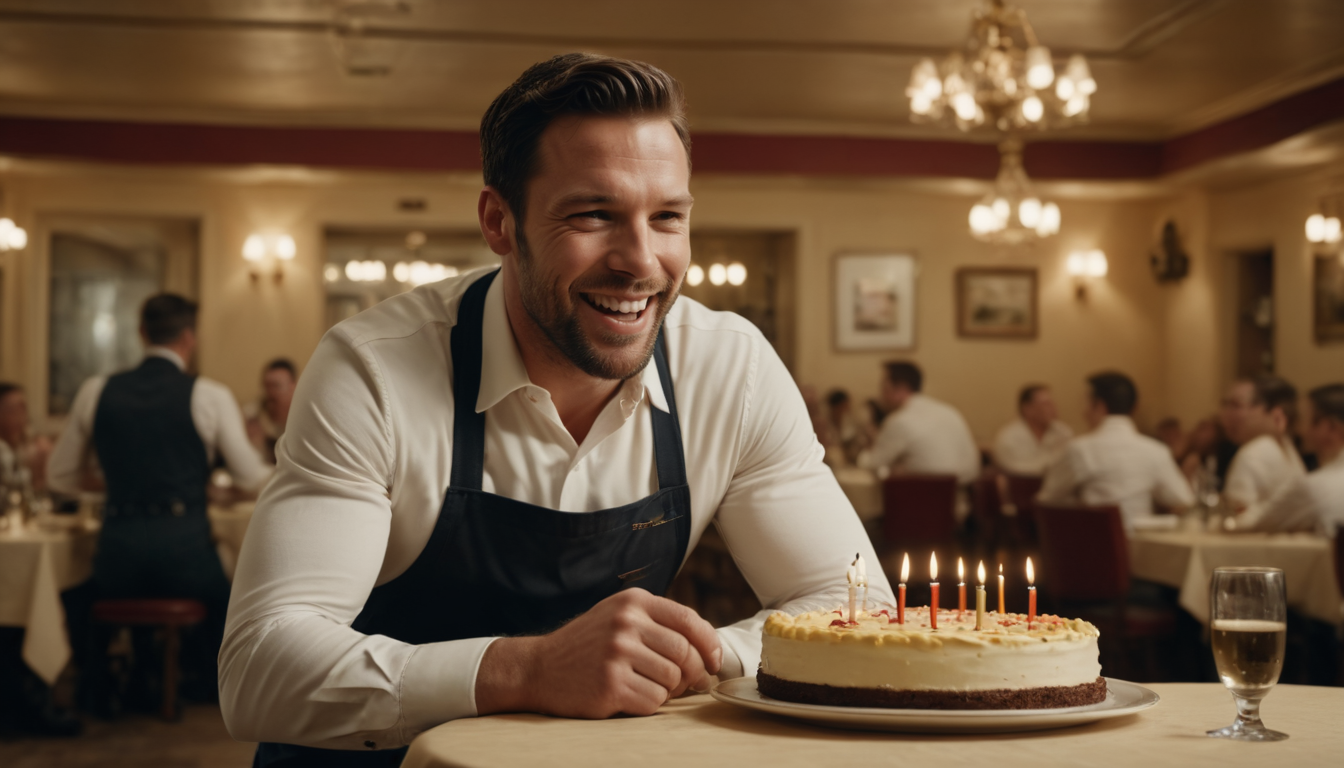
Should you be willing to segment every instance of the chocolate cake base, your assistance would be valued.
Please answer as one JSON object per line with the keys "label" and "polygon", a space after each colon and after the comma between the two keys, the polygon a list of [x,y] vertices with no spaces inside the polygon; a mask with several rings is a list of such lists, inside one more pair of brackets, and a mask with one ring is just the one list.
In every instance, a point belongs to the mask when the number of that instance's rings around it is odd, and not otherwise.
{"label": "chocolate cake base", "polygon": [[1100,703],[1106,699],[1106,681],[1100,676],[1095,682],[1074,686],[1060,686],[1025,689],[1003,689],[980,691],[933,691],[843,687],[788,681],[758,670],[757,677],[759,693],[782,701],[833,706],[890,708],[897,709],[988,710],[1043,709],[1072,707]]}

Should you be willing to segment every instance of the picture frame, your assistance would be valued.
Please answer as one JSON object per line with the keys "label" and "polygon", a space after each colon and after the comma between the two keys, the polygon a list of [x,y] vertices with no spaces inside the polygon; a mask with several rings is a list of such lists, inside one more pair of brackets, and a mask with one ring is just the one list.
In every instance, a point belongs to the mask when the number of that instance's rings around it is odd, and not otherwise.
{"label": "picture frame", "polygon": [[837,351],[909,350],[915,346],[915,339],[917,259],[912,253],[841,253],[835,258],[834,305],[834,343]]}
{"label": "picture frame", "polygon": [[981,267],[965,267],[956,271],[956,324],[958,336],[964,338],[999,339],[1036,339],[1039,331],[1038,270],[1033,268]]}
{"label": "picture frame", "polygon": [[1314,260],[1313,287],[1314,302],[1313,315],[1313,327],[1315,340],[1318,344],[1344,342],[1344,256],[1328,255],[1317,255]]}

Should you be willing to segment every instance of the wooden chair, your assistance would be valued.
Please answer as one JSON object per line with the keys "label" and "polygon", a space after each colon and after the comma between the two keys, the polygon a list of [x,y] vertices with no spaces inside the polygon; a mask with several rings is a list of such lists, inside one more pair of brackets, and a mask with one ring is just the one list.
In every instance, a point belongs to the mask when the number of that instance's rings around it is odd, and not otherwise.
{"label": "wooden chair", "polygon": [[[951,475],[910,475],[892,475],[883,482],[882,555],[885,561],[900,551],[921,552],[932,550],[950,554],[957,546],[958,525],[956,520],[957,478]],[[899,561],[896,570],[887,569],[888,574],[899,575]]]}
{"label": "wooden chair", "polygon": [[172,721],[178,718],[177,700],[181,644],[180,629],[200,623],[206,616],[206,608],[200,601],[185,599],[121,599],[96,601],[92,607],[93,620],[98,623],[127,627],[150,626],[161,628],[164,633],[163,688],[161,711],[163,719]]}
{"label": "wooden chair", "polygon": [[1036,504],[1035,500],[1044,481],[1042,476],[1005,474],[1007,489],[1007,503],[1013,505],[1016,515],[1013,529],[1018,546],[1029,549],[1035,549],[1038,537],[1034,512]]}
{"label": "wooden chair", "polygon": [[1103,659],[1120,668],[1115,674],[1127,674],[1126,643],[1131,640],[1145,641],[1147,674],[1151,680],[1158,676],[1156,641],[1174,634],[1177,618],[1174,609],[1135,605],[1128,602],[1131,585],[1128,544],[1119,507],[1071,507],[1036,505],[1035,510],[1039,534],[1041,561],[1039,570],[1042,595],[1059,612],[1087,619],[1102,631],[1101,647]]}

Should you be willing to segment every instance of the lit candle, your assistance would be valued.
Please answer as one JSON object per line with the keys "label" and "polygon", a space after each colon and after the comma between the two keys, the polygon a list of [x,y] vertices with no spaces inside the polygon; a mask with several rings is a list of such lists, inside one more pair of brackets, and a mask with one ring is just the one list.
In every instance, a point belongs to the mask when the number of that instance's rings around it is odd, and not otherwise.
{"label": "lit candle", "polygon": [[856,553],[856,557],[855,561],[858,579],[859,583],[863,588],[862,602],[860,608],[860,613],[866,613],[868,609],[869,583],[866,572],[866,562],[860,553]]}
{"label": "lit candle", "polygon": [[999,564],[998,585],[998,612],[1000,616],[1005,615],[1004,581],[1003,568],[1002,563]]}
{"label": "lit candle", "polygon": [[1026,572],[1029,585],[1028,591],[1029,595],[1028,628],[1030,630],[1035,618],[1036,612],[1036,589],[1034,586],[1034,568],[1030,557],[1028,557],[1026,564]]}
{"label": "lit candle", "polygon": [[958,571],[958,588],[959,592],[958,597],[958,618],[966,611],[966,586],[964,580],[964,568],[963,559],[959,556],[957,565]]}
{"label": "lit candle", "polygon": [[932,553],[930,562],[931,584],[931,599],[930,614],[931,628],[935,630],[938,628],[937,621],[937,617],[939,605],[939,584],[937,580],[937,566],[936,553]]}
{"label": "lit candle", "polygon": [[855,564],[852,563],[848,566],[846,574],[848,583],[848,621],[853,624],[855,620],[856,585],[857,575]]}
{"label": "lit candle", "polygon": [[976,593],[976,623],[975,628],[977,631],[982,630],[986,606],[986,598],[985,583],[986,575],[983,561],[981,561],[978,567],[977,574],[979,582]]}
{"label": "lit candle", "polygon": [[903,557],[901,572],[900,582],[898,586],[898,624],[903,626],[904,622],[904,614],[906,598],[906,583],[909,577],[910,563],[908,553],[905,553]]}

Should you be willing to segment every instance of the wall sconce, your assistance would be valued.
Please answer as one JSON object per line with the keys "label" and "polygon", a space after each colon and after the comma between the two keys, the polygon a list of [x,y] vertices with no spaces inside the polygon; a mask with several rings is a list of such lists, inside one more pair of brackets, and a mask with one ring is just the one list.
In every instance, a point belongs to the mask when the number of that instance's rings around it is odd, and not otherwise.
{"label": "wall sconce", "polygon": [[711,285],[717,287],[726,284],[734,286],[740,286],[744,284],[747,278],[747,267],[739,262],[735,261],[726,265],[719,263],[712,264],[707,270],[697,264],[692,264],[688,269],[686,276],[686,283],[693,287],[701,285],[707,278]]}
{"label": "wall sconce", "polygon": [[1096,249],[1088,251],[1076,251],[1069,254],[1066,263],[1066,272],[1074,278],[1076,298],[1081,301],[1086,300],[1088,283],[1092,280],[1105,277],[1108,272],[1108,261],[1103,251]]}
{"label": "wall sconce", "polygon": [[1307,238],[1311,243],[1319,245],[1338,245],[1342,240],[1340,218],[1336,216],[1327,217],[1320,213],[1309,216],[1306,221],[1305,228]]}
{"label": "wall sconce", "polygon": [[0,252],[25,249],[28,241],[27,233],[23,228],[19,227],[10,218],[0,218]]}
{"label": "wall sconce", "polygon": [[249,272],[251,278],[254,283],[259,282],[263,270],[269,268],[276,284],[283,280],[283,263],[294,260],[296,253],[296,245],[293,237],[285,233],[271,234],[253,233],[246,239],[242,251],[242,257],[252,265]]}

